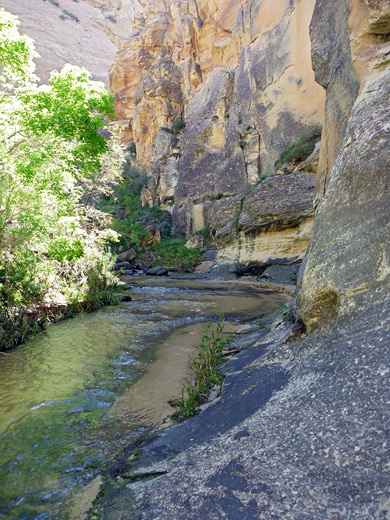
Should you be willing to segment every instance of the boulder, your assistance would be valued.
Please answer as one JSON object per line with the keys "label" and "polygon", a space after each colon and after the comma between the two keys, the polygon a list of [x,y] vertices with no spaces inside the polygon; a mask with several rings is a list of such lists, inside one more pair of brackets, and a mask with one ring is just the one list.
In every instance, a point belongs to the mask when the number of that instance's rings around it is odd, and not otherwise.
{"label": "boulder", "polygon": [[131,268],[131,264],[127,261],[123,261],[125,262],[120,262],[115,264],[114,266],[114,270],[117,271],[121,269]]}
{"label": "boulder", "polygon": [[229,262],[235,272],[243,273],[262,273],[261,268],[276,263],[289,263],[302,260],[310,241],[312,235],[314,211],[313,206],[315,176],[301,174],[278,175],[267,178],[250,191],[231,198],[219,201],[219,208],[214,214],[211,225],[218,250],[218,261]]}
{"label": "boulder", "polygon": [[135,250],[134,249],[130,249],[121,253],[117,256],[117,262],[131,262],[136,258],[137,254]]}
{"label": "boulder", "polygon": [[156,276],[167,276],[168,274],[168,269],[163,269],[165,268],[161,269],[156,273]]}
{"label": "boulder", "polygon": [[146,270],[145,273],[147,275],[156,275],[163,270],[163,267],[159,266],[155,266],[157,267],[153,267]]}
{"label": "boulder", "polygon": [[149,236],[141,240],[140,239],[139,245],[142,247],[149,247],[157,243],[161,243],[161,229],[162,231],[161,225],[157,225],[151,224],[145,227],[146,231],[148,232]]}

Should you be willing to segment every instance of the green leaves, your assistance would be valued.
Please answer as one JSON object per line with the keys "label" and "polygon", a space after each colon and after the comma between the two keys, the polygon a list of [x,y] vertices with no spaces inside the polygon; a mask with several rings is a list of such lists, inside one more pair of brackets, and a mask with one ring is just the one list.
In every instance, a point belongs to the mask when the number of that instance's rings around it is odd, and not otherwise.
{"label": "green leaves", "polygon": [[114,116],[114,99],[101,82],[92,81],[87,70],[71,65],[65,65],[61,72],[52,72],[49,85],[39,85],[33,60],[37,56],[32,39],[18,33],[19,22],[16,17],[0,8],[0,273],[1,293],[0,310],[14,315],[22,305],[46,305],[54,299],[63,303],[92,299],[99,302],[95,289],[91,293],[90,280],[96,280],[95,287],[107,289],[114,281],[109,272],[110,257],[104,251],[104,244],[109,234],[101,224],[104,219],[92,205],[97,193],[109,195],[120,173],[123,156],[121,148],[115,141],[115,129],[105,130],[106,122]]}
{"label": "green leaves", "polygon": [[34,74],[35,69],[35,65],[33,61],[38,55],[30,38],[24,35],[20,35],[18,31],[18,27],[20,23],[15,16],[0,7],[0,62],[2,69],[1,82],[3,86],[7,86],[12,83],[16,86],[22,86],[24,82],[37,80]]}

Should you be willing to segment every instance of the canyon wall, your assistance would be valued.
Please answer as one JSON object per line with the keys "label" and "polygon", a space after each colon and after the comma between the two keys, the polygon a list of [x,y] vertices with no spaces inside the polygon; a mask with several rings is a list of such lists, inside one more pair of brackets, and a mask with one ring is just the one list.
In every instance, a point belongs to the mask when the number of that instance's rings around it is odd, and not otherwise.
{"label": "canyon wall", "polygon": [[[165,2],[145,4],[145,11],[135,20],[134,31],[118,55],[111,72],[111,86],[117,96],[117,115],[123,126],[125,138],[136,143],[137,158],[147,168],[149,183],[143,197],[145,204],[158,205],[172,212],[176,232],[188,235],[206,225],[212,225],[215,236],[222,236],[219,226],[226,204],[234,207],[235,199],[245,202],[247,188],[257,183],[260,176],[274,174],[274,161],[305,132],[317,132],[323,120],[325,91],[315,80],[311,66],[309,26],[315,4],[314,0],[292,1],[251,0],[246,2],[236,0],[210,2],[172,0]],[[302,216],[297,205],[295,224],[291,218],[287,226],[282,226],[276,217],[272,231],[276,237],[252,240],[255,233],[269,232],[270,225],[263,228],[254,225],[238,228],[225,239],[219,258],[225,261],[229,255],[233,263],[264,263],[263,258],[273,259],[277,250],[269,245],[275,240],[281,244],[285,239],[277,234],[288,228],[283,258],[301,258],[310,239],[313,211],[304,211],[308,222],[302,233]],[[186,127],[176,135],[171,128],[176,118],[184,119]],[[305,183],[301,197],[309,207],[313,193],[308,196]],[[283,194],[277,189],[279,201],[282,205]],[[294,188],[301,186],[300,182],[293,182]]]}
{"label": "canyon wall", "polygon": [[[312,203],[315,194],[317,211],[314,237],[302,285],[300,317],[309,328],[316,325],[320,311],[335,317],[351,294],[362,295],[373,282],[370,275],[377,271],[376,285],[386,284],[388,253],[385,239],[380,242],[373,261],[367,225],[377,230],[381,218],[386,226],[385,196],[387,188],[384,172],[386,168],[386,105],[389,44],[389,1],[369,0],[316,2],[312,0],[215,0],[211,2],[203,0],[31,0],[27,8],[21,0],[2,0],[2,6],[21,16],[22,29],[35,38],[42,57],[37,70],[45,80],[49,69],[60,67],[65,60],[84,65],[99,79],[106,80],[111,62],[110,85],[116,96],[117,116],[124,129],[124,138],[136,142],[138,160],[145,166],[150,181],[143,195],[144,204],[157,205],[172,212],[176,232],[188,234],[210,224],[222,263],[266,266],[283,259],[290,263],[301,260],[310,241],[314,215]],[[275,169],[274,161],[306,131],[310,131],[323,122],[319,165],[290,175],[292,167]],[[179,117],[187,124],[180,132],[172,132],[172,123]],[[341,254],[349,256],[335,272]],[[357,283],[354,274],[358,264],[361,277]]]}
{"label": "canyon wall", "polygon": [[[342,318],[360,307],[368,305],[371,300],[380,300],[388,296],[390,273],[389,225],[390,217],[388,172],[390,168],[389,140],[390,50],[390,2],[377,0],[352,0],[348,10],[342,7],[337,26],[341,36],[332,41],[331,48],[323,45],[323,35],[335,29],[333,3],[319,3],[312,24],[314,63],[319,69],[318,74],[333,86],[327,93],[327,106],[325,118],[325,134],[331,136],[321,148],[320,165],[328,165],[328,186],[317,208],[313,238],[302,282],[298,314],[309,331]],[[346,78],[340,82],[340,72],[328,54],[343,56]],[[346,101],[341,112],[335,109],[334,87],[338,92],[338,104]],[[321,179],[322,191],[325,184]]]}
{"label": "canyon wall", "polygon": [[51,71],[61,69],[67,62],[84,67],[91,72],[93,79],[101,81],[109,86],[109,70],[115,59],[118,48],[122,46],[127,36],[131,31],[135,15],[141,10],[142,6],[138,0],[0,0],[0,6],[19,17],[21,24],[19,30],[34,39],[40,58],[36,59],[37,69],[37,74],[43,82],[47,82]]}
{"label": "canyon wall", "polygon": [[[157,205],[172,212],[175,232],[188,235],[206,225],[211,226],[221,262],[229,262],[234,266],[257,264],[261,267],[280,260],[300,261],[310,240],[313,221],[314,178],[297,177],[289,181],[274,179],[249,192],[261,178],[276,173],[273,162],[305,132],[318,133],[324,116],[326,82],[316,83],[310,56],[310,24],[315,4],[315,0],[215,0],[211,2],[203,0],[31,0],[27,8],[23,0],[2,0],[2,5],[19,16],[22,22],[21,30],[35,38],[41,58],[38,62],[38,73],[46,82],[50,70],[61,67],[66,61],[85,66],[95,78],[107,82],[115,94],[117,118],[123,129],[123,140],[136,142],[137,159],[146,169],[149,181],[143,195],[144,204]],[[270,223],[263,200],[276,197],[274,207],[288,208],[289,219],[275,215]],[[234,208],[228,224],[235,232],[225,234],[225,223],[228,207]],[[178,119],[185,121],[185,128],[178,132],[172,131],[173,122]],[[255,222],[263,214],[265,225],[261,226]],[[289,168],[278,173],[291,173]]]}
{"label": "canyon wall", "polygon": [[[389,455],[390,388],[389,384],[390,302],[390,103],[390,0],[317,0],[310,29],[315,76],[326,89],[326,106],[316,185],[316,210],[312,240],[299,273],[299,287],[295,307],[295,324],[278,321],[264,337],[257,330],[252,340],[248,334],[242,344],[250,347],[231,359],[221,396],[210,404],[195,418],[162,433],[160,438],[147,447],[128,473],[133,478],[120,492],[119,500],[109,499],[105,519],[117,518],[121,507],[133,518],[169,520],[173,517],[195,519],[246,518],[296,520],[384,520],[390,518],[389,483],[390,474]],[[306,227],[312,208],[301,194],[313,194],[314,178],[308,174],[273,175],[246,193],[216,200],[220,205],[215,237],[230,258],[237,253],[228,250],[230,245],[251,239],[259,259],[265,253],[264,242],[267,235],[294,222]],[[270,387],[281,379],[278,369],[287,380],[271,396]],[[221,85],[226,85],[232,79],[222,70]],[[238,414],[235,421],[231,420],[231,411]]]}

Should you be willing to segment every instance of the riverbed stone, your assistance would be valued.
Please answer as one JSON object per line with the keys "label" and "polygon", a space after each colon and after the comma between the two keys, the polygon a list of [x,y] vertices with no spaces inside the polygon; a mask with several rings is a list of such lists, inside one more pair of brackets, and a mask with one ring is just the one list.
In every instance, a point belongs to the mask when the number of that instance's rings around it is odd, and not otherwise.
{"label": "riverbed stone", "polygon": [[269,267],[265,269],[261,276],[261,279],[265,279],[272,282],[279,283],[284,283],[289,284],[297,282],[297,274],[300,266],[300,262],[299,264],[287,265],[274,265]]}
{"label": "riverbed stone", "polygon": [[[372,303],[363,312],[356,308],[350,316],[331,330],[318,330],[299,343],[285,343],[292,325],[283,322],[230,361],[221,397],[198,416],[161,433],[158,439],[140,451],[139,465],[144,468],[158,461],[167,461],[163,472],[151,480],[140,479],[130,482],[115,499],[111,496],[108,501],[115,504],[117,516],[122,502],[126,518],[141,520],[183,518],[187,520],[237,518],[327,520],[331,518],[357,520],[387,518],[389,469],[388,458],[390,410],[386,403],[390,400],[390,389],[385,383],[387,375],[383,346],[390,340],[390,297]],[[108,507],[99,518],[116,519]]]}
{"label": "riverbed stone", "polygon": [[124,262],[119,262],[114,265],[114,270],[116,271],[122,269],[130,268],[131,266],[130,262],[126,261],[122,261]]}
{"label": "riverbed stone", "polygon": [[148,268],[145,272],[145,274],[150,275],[156,275],[163,270],[163,267],[161,266],[156,266],[154,267]]}
{"label": "riverbed stone", "polygon": [[131,262],[136,258],[137,254],[135,250],[133,249],[129,249],[119,254],[117,258],[117,263],[124,262]]}

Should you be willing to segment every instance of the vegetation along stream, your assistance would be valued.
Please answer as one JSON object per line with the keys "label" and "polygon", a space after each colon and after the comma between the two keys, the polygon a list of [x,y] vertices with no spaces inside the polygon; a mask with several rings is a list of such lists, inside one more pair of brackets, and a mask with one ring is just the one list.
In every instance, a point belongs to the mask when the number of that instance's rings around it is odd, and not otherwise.
{"label": "vegetation along stream", "polygon": [[10,353],[0,356],[0,519],[63,519],[81,517],[74,513],[75,499],[82,489],[95,480],[119,450],[147,428],[160,424],[173,411],[166,402],[168,397],[178,393],[187,373],[187,358],[199,341],[206,322],[222,313],[228,321],[256,316],[273,310],[286,301],[285,296],[254,288],[201,281],[189,276],[183,279],[138,278],[131,291],[133,301],[105,308],[90,314],[81,314],[50,327]]}

